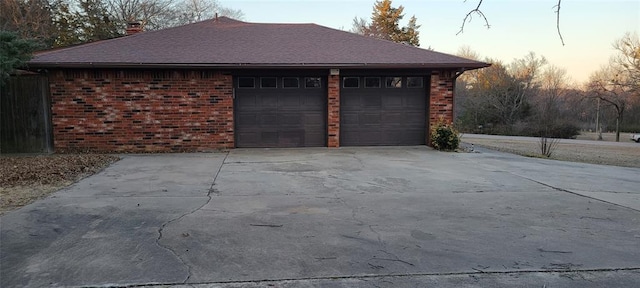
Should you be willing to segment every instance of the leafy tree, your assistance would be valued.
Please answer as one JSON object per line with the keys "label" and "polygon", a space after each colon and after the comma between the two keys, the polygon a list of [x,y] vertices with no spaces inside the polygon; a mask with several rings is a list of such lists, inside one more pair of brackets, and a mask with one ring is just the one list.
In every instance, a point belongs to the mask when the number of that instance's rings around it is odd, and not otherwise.
{"label": "leafy tree", "polygon": [[34,51],[41,46],[36,41],[27,39],[22,39],[18,37],[17,33],[3,30],[0,30],[0,83],[2,83],[8,79],[11,73],[16,69],[23,67],[26,62],[30,60]]}
{"label": "leafy tree", "polygon": [[377,1],[374,5],[370,23],[361,18],[354,18],[352,32],[367,36],[378,38],[400,43],[405,43],[414,46],[419,46],[419,31],[420,25],[417,24],[417,19],[414,15],[410,19],[407,25],[401,28],[399,22],[404,18],[404,7],[400,6],[396,8],[392,6],[392,0]]}

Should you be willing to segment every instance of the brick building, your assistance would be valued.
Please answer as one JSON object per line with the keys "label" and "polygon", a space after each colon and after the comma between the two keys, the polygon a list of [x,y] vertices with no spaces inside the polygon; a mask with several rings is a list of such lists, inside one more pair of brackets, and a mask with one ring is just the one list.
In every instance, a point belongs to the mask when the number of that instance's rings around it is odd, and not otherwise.
{"label": "brick building", "polygon": [[37,53],[29,63],[30,69],[48,74],[50,90],[54,143],[56,151],[90,150],[99,151],[203,151],[239,147],[285,147],[377,145],[417,145],[429,143],[429,126],[441,119],[453,121],[454,89],[455,78],[466,70],[482,68],[489,64],[310,24],[266,24],[242,22],[221,17],[216,19],[163,30],[142,32],[119,38]]}

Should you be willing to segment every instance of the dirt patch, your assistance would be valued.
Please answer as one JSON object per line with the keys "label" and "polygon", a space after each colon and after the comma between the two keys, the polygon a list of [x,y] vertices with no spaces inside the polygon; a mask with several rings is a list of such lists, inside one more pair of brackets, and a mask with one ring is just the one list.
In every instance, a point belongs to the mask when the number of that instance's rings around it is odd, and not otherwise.
{"label": "dirt patch", "polygon": [[97,172],[119,159],[115,156],[100,154],[66,154],[60,155],[14,156],[0,156],[0,214],[5,212],[28,204],[38,199],[44,198],[48,195],[81,179]]}
{"label": "dirt patch", "polygon": [[[584,144],[568,143],[561,141],[549,159],[577,162],[640,168],[640,147],[611,146],[611,145]],[[495,150],[533,157],[548,158],[540,155],[539,143],[528,141],[500,139],[463,138],[463,141],[468,144],[473,144]]]}

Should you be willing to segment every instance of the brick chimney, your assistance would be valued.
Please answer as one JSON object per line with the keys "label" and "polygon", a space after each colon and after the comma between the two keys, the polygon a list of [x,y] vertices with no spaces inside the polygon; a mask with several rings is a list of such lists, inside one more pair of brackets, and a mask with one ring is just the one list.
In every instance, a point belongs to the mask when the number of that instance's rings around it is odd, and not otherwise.
{"label": "brick chimney", "polygon": [[126,34],[127,36],[135,34],[143,31],[142,26],[140,21],[131,21],[127,23]]}

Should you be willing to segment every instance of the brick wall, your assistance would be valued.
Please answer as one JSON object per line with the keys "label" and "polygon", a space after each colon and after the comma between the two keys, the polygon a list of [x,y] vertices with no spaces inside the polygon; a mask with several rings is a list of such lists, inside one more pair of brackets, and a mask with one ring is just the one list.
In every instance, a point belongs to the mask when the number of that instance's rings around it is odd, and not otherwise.
{"label": "brick wall", "polygon": [[139,152],[202,151],[234,147],[233,101],[232,94],[232,75],[211,71],[161,70],[52,70],[49,77],[52,106],[52,117],[54,140],[54,146],[57,152],[78,151],[92,151],[111,152],[116,151]]}
{"label": "brick wall", "polygon": [[340,147],[340,75],[330,75],[328,78],[328,114],[327,112],[328,118],[327,124],[328,136],[328,147]]}
{"label": "brick wall", "polygon": [[454,91],[455,73],[451,71],[444,71],[436,70],[432,72],[431,78],[428,114],[428,127],[426,143],[430,146],[430,135],[431,127],[442,120],[450,124],[453,124],[454,102]]}

